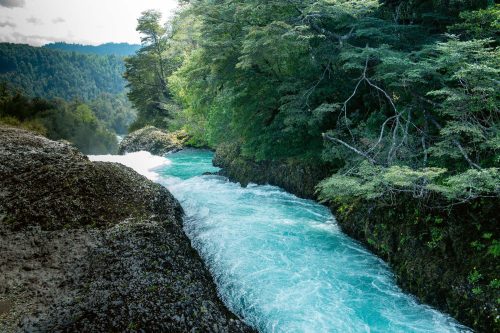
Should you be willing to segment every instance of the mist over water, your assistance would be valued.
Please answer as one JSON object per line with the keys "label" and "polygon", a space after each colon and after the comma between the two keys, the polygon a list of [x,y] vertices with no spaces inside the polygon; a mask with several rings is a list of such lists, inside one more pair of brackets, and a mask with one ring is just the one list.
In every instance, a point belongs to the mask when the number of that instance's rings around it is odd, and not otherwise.
{"label": "mist over water", "polygon": [[195,248],[199,251],[215,278],[220,295],[231,310],[262,332],[466,332],[470,331],[451,318],[429,307],[417,303],[414,298],[403,293],[396,285],[393,275],[383,262],[340,231],[333,216],[327,208],[312,201],[298,198],[276,187],[251,185],[245,189],[223,177],[210,175],[200,176],[205,172],[218,171],[211,164],[212,153],[207,151],[187,150],[161,158],[142,152],[119,157],[93,156],[92,160],[110,160],[128,165],[167,187],[181,203],[186,213],[184,228]]}

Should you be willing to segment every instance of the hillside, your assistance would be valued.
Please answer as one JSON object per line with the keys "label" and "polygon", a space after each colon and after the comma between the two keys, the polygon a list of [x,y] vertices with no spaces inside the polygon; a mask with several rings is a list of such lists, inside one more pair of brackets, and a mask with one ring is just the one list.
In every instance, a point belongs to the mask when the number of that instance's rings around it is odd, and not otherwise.
{"label": "hillside", "polygon": [[53,98],[58,97],[68,100],[78,98],[86,101],[94,99],[103,93],[117,94],[123,92],[125,88],[125,84],[122,74],[125,68],[122,58],[117,56],[103,56],[73,53],[45,48],[35,47],[20,44],[0,43],[0,82],[4,81],[21,90],[28,96],[35,97]]}
{"label": "hillside", "polygon": [[95,46],[91,45],[71,44],[62,42],[53,43],[42,46],[47,49],[60,50],[85,54],[104,55],[126,56],[130,56],[135,54],[139,50],[141,46],[137,44],[119,43],[107,43]]}

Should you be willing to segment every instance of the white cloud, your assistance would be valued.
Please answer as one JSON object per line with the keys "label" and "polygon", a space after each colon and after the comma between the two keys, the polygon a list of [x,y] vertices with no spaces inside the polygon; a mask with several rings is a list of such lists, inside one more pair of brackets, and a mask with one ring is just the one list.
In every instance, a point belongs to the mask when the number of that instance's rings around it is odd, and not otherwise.
{"label": "white cloud", "polygon": [[33,16],[31,17],[29,17],[26,21],[31,24],[36,25],[43,25],[43,20],[40,19]]}
{"label": "white cloud", "polygon": [[16,24],[12,22],[8,21],[2,21],[4,22],[0,22],[0,27],[2,28],[6,27],[15,28],[16,26]]}
{"label": "white cloud", "polygon": [[83,1],[75,0],[0,0],[2,5],[8,2],[25,3],[23,8],[11,8],[8,13],[10,18],[1,15],[7,12],[0,12],[0,21],[15,22],[16,27],[4,28],[0,36],[0,42],[5,41],[15,42],[17,40],[39,46],[46,38],[50,42],[63,41],[77,43],[86,42],[95,45],[110,42],[117,42],[140,43],[139,35],[136,30],[137,19],[146,9],[157,9],[167,17],[173,13],[178,4],[177,0],[87,0]]}
{"label": "white cloud", "polygon": [[21,44],[28,44],[36,46],[41,46],[51,41],[52,40],[50,37],[38,35],[32,34],[34,35],[24,35],[20,33],[16,32],[15,32],[11,34],[2,34],[0,35],[0,39],[4,42],[14,43]]}
{"label": "white cloud", "polygon": [[25,0],[0,0],[0,6],[7,7],[7,8],[22,7],[25,5]]}
{"label": "white cloud", "polygon": [[66,20],[65,19],[61,17],[56,17],[58,18],[54,18],[52,21],[53,24],[57,24],[66,22]]}

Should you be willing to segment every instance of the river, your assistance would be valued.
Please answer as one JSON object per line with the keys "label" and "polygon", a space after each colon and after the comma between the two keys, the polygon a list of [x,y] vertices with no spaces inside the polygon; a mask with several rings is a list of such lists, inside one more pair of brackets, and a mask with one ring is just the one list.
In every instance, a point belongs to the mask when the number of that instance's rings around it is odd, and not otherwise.
{"label": "river", "polygon": [[384,262],[340,231],[331,212],[325,207],[313,201],[301,199],[276,187],[252,185],[243,188],[221,176],[201,174],[219,170],[211,165],[212,152],[200,150],[186,150],[164,157],[157,157],[145,152],[134,153],[123,156],[90,156],[91,160],[112,161],[128,165],[149,178],[167,187],[181,203],[185,211],[184,229],[214,276],[220,296],[231,310],[261,332],[340,332],[470,332],[448,316],[418,302],[413,297],[402,292],[396,284],[393,274]]}

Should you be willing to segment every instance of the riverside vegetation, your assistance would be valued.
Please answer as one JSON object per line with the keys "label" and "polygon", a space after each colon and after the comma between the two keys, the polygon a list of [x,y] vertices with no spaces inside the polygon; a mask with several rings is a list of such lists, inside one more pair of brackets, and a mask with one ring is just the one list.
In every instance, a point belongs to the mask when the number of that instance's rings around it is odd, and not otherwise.
{"label": "riverside vegetation", "polygon": [[129,83],[129,98],[138,111],[137,129],[147,124],[171,130],[185,129],[190,137],[190,144],[218,148],[216,160],[234,180],[276,183],[302,196],[315,197],[334,208],[342,229],[366,244],[391,264],[401,285],[424,301],[446,311],[479,331],[499,331],[500,280],[500,245],[497,214],[500,194],[499,146],[500,51],[499,47],[500,7],[492,1],[391,0],[229,1],[185,0],[177,15],[164,25],[158,12],[147,10],[139,20],[138,30],[143,36],[143,48],[126,60],[126,77]]}

